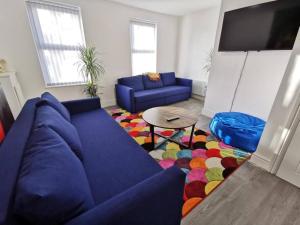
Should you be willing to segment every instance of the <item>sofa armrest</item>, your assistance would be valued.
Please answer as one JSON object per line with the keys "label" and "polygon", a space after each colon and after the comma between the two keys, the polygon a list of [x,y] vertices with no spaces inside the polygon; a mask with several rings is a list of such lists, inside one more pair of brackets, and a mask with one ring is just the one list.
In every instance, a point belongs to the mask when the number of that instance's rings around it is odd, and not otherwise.
{"label": "sofa armrest", "polygon": [[193,81],[191,79],[183,78],[176,78],[176,83],[177,85],[189,87],[190,89],[189,97],[193,96],[192,95],[192,87]]}
{"label": "sofa armrest", "polygon": [[124,85],[116,84],[115,87],[116,92],[116,96],[117,104],[121,107],[125,109],[130,112],[135,112],[134,101],[134,91],[133,89],[129,87]]}
{"label": "sofa armrest", "polygon": [[77,100],[74,100],[62,102],[63,105],[67,108],[71,115],[75,114],[80,113],[86,112],[98,109],[102,108],[101,107],[100,98],[98,97],[92,97],[94,98],[89,98]]}
{"label": "sofa armrest", "polygon": [[179,169],[175,167],[172,167],[157,174],[143,181],[124,192],[123,192],[75,218],[67,223],[66,225],[80,225],[84,224],[93,225],[173,225],[179,225],[181,220],[181,209],[183,202],[183,191],[185,179],[185,174]]}
{"label": "sofa armrest", "polygon": [[192,83],[193,83],[191,79],[183,78],[176,78],[176,84],[181,86],[185,86],[192,87]]}

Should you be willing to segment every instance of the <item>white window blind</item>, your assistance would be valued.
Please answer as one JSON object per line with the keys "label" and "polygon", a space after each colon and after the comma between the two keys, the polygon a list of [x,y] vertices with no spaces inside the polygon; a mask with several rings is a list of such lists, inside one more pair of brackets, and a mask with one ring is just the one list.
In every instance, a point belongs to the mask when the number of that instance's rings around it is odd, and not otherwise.
{"label": "white window blind", "polygon": [[86,82],[85,78],[78,70],[76,65],[79,60],[79,46],[85,46],[85,41],[81,17],[80,8],[78,7],[56,3],[41,1],[26,1],[27,9],[34,39],[46,86],[51,86],[72,85],[81,84]]}
{"label": "white window blind", "polygon": [[131,36],[131,48],[132,70],[132,74],[137,75],[142,74],[146,72],[156,72],[156,53],[157,43],[156,24],[145,22],[132,21],[130,26]]}

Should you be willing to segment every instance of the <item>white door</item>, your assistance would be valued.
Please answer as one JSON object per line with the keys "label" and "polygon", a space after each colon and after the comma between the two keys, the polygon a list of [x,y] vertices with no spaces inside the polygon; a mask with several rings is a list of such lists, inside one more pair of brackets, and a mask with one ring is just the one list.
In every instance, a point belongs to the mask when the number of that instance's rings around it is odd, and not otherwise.
{"label": "white door", "polygon": [[297,127],[290,143],[287,149],[287,151],[285,155],[277,173],[277,176],[299,187],[300,187],[300,123],[298,123]]}

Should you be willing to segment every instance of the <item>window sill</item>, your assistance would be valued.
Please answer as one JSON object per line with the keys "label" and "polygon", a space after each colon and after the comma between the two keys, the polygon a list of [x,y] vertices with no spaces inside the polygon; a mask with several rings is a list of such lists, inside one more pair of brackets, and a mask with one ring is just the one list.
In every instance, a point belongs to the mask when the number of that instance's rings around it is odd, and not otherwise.
{"label": "window sill", "polygon": [[50,85],[46,85],[45,88],[48,89],[55,88],[70,87],[79,86],[83,86],[87,84],[86,82],[84,83],[80,83],[68,84],[64,84]]}

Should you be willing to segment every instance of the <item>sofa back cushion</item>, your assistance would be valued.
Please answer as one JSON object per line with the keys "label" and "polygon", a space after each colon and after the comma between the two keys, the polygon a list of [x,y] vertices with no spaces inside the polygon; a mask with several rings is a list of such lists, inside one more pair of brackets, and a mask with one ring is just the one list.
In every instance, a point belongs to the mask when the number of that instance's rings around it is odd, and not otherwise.
{"label": "sofa back cushion", "polygon": [[26,148],[17,185],[15,202],[14,207],[15,214],[27,223],[34,224],[42,224],[46,225],[61,224],[94,207],[94,203],[87,178],[82,164],[62,138],[49,127],[44,126],[33,130],[33,131]]}
{"label": "sofa back cushion", "polygon": [[135,91],[139,91],[144,90],[144,87],[142,75],[138,75],[136,76],[120,78],[118,81],[119,84],[124,85],[130,87]]}
{"label": "sofa back cushion", "polygon": [[161,79],[157,80],[150,80],[149,76],[147,75],[143,75],[143,81],[145,89],[154,89],[163,87],[163,84]]}
{"label": "sofa back cushion", "polygon": [[22,162],[23,157],[27,142],[30,136],[35,117],[36,103],[41,99],[35,98],[27,101],[21,111],[13,125],[7,134],[3,142],[0,147],[0,214],[0,225],[9,224],[18,224],[12,208],[13,202],[15,198],[15,191],[17,179],[19,176],[19,169]]}
{"label": "sofa back cushion", "polygon": [[50,127],[52,129],[63,139],[80,159],[82,159],[82,147],[80,139],[77,131],[76,128],[59,113],[53,108],[50,106],[46,105],[42,105],[37,108],[36,117],[34,124],[34,128],[38,128],[44,126]]}
{"label": "sofa back cushion", "polygon": [[69,121],[70,121],[70,115],[69,111],[65,108],[63,104],[56,99],[53,95],[48,92],[44,92],[41,97],[44,102],[45,103],[49,105],[58,111],[63,117]]}
{"label": "sofa back cushion", "polygon": [[161,79],[163,83],[164,86],[172,86],[176,85],[176,79],[175,74],[174,72],[170,72],[168,73],[160,73],[161,77]]}

